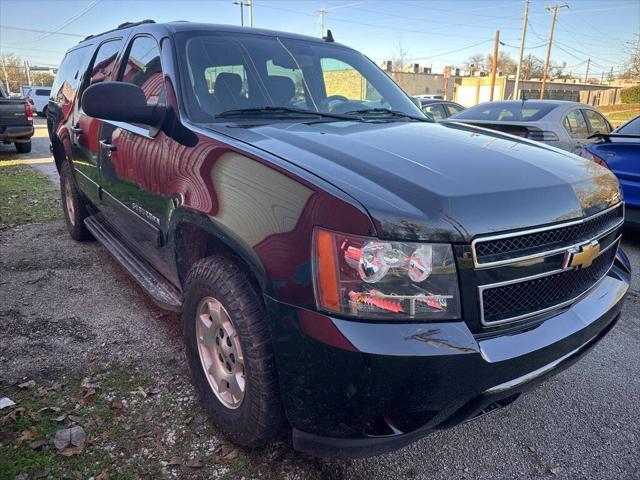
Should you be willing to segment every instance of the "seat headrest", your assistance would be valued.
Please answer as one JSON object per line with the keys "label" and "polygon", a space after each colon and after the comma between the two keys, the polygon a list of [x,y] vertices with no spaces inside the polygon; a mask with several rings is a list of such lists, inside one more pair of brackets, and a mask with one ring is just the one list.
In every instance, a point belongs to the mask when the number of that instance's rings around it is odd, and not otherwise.
{"label": "seat headrest", "polygon": [[235,73],[224,72],[218,74],[215,81],[214,86],[214,93],[217,95],[239,95],[242,89],[242,79],[240,75]]}
{"label": "seat headrest", "polygon": [[274,101],[275,105],[286,105],[292,100],[295,95],[295,84],[288,76],[267,76],[267,87],[272,100]]}

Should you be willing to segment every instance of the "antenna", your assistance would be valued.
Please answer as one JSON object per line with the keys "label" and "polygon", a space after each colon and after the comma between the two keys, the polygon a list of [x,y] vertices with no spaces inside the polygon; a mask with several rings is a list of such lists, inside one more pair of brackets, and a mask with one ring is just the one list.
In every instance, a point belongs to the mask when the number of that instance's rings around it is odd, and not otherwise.
{"label": "antenna", "polygon": [[332,43],[334,42],[334,39],[332,33],[330,29],[328,29],[327,32],[326,36],[322,37],[325,42]]}

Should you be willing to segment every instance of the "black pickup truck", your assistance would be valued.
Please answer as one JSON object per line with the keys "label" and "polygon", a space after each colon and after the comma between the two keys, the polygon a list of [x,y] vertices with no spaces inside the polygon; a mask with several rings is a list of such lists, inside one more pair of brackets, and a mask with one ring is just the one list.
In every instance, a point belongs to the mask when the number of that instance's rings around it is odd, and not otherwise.
{"label": "black pickup truck", "polygon": [[34,132],[33,123],[33,111],[31,106],[27,100],[23,98],[13,98],[8,95],[0,85],[0,142],[7,144],[14,143],[18,153],[29,153],[31,150],[31,138]]}

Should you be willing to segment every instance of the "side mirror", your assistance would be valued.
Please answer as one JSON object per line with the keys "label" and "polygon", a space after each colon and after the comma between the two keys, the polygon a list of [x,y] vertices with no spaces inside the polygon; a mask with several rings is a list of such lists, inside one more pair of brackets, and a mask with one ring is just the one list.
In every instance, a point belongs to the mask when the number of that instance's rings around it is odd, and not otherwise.
{"label": "side mirror", "polygon": [[161,123],[164,115],[165,107],[160,105],[148,105],[143,90],[139,87],[130,83],[106,81],[92,85],[85,90],[82,96],[81,103],[83,111],[89,116],[101,119],[131,123],[137,123],[152,126],[156,126]]}

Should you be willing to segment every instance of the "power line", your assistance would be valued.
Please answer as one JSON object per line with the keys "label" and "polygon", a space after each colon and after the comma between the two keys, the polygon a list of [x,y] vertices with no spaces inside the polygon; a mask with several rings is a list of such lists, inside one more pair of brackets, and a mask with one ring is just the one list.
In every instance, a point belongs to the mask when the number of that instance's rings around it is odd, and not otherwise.
{"label": "power line", "polygon": [[491,39],[486,39],[484,41],[469,45],[458,48],[457,49],[433,55],[421,57],[415,57],[408,60],[410,62],[415,60],[430,59],[435,58],[454,53],[481,45],[494,41]]}
{"label": "power line", "polygon": [[74,34],[62,32],[57,32],[45,30],[34,29],[18,27],[10,26],[0,25],[0,29],[13,30],[30,32],[41,33],[47,33],[64,36],[68,36],[78,38],[85,38],[87,35]]}
{"label": "power line", "polygon": [[75,21],[81,17],[94,7],[96,6],[99,0],[93,0],[79,11],[75,14],[65,20],[51,31],[49,32],[45,32],[41,35],[34,39],[29,40],[24,42],[18,42],[17,45],[24,44],[28,44],[37,42],[57,33],[61,30]]}

